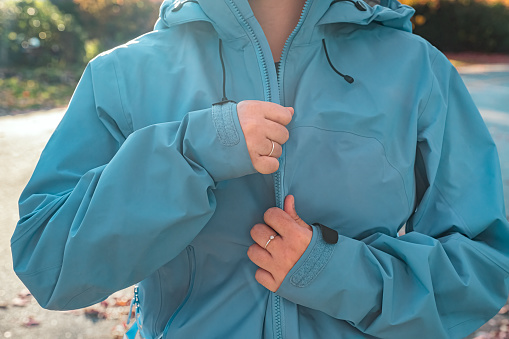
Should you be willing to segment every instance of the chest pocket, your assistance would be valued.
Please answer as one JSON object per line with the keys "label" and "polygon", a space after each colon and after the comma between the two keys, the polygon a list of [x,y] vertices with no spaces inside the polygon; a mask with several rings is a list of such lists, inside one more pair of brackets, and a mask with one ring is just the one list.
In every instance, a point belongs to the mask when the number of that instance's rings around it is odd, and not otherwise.
{"label": "chest pocket", "polygon": [[286,145],[283,183],[285,194],[295,195],[297,212],[308,223],[318,222],[336,229],[342,234],[355,238],[363,238],[375,232],[380,232],[395,236],[399,227],[403,225],[410,209],[402,176],[395,166],[388,161],[383,144],[375,138],[363,136],[351,132],[337,130],[331,125],[329,130],[322,126],[294,126],[290,131],[291,136]]}

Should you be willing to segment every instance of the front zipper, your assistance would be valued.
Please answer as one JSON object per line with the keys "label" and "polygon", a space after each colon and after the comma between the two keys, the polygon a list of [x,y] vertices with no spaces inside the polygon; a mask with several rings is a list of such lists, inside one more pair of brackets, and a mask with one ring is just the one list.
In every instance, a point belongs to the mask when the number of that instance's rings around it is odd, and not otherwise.
{"label": "front zipper", "polygon": [[242,15],[236,4],[231,0],[229,0],[231,6],[234,10],[236,15],[242,22],[243,26],[247,28],[248,32],[253,39],[258,58],[257,59],[261,61],[262,65],[262,71],[264,83],[264,91],[265,101],[272,101],[272,95],[270,90],[268,70],[267,64],[264,57],[260,42],[258,38],[249,24]]}
{"label": "front zipper", "polygon": [[195,277],[195,257],[194,250],[193,246],[189,245],[186,248],[189,264],[189,287],[185,297],[183,301],[175,311],[167,323],[164,330],[162,334],[157,337],[157,339],[165,338],[169,330],[171,325],[176,317],[182,309],[189,299],[191,295],[193,289]]}
{"label": "front zipper", "polygon": [[[283,93],[283,73],[285,61],[289,48],[295,36],[299,30],[310,6],[312,0],[306,0],[305,4],[301,12],[299,20],[296,26],[286,41],[279,60],[280,63],[277,72],[277,78],[279,89],[279,99],[281,105],[285,105]],[[279,158],[280,162],[279,168],[275,175],[274,180],[276,196],[276,206],[284,210],[284,189],[283,185],[284,169],[284,160],[286,156],[286,148],[283,144],[282,149],[283,149],[281,157]],[[275,338],[279,339],[283,339],[283,330],[281,312],[282,304],[281,297],[274,293],[274,310]]]}
{"label": "front zipper", "polygon": [[[228,0],[234,10],[237,17],[241,21],[243,26],[247,28],[247,31],[251,36],[255,46],[255,50],[257,54],[257,59],[261,61],[262,69],[265,100],[272,102],[272,95],[270,86],[270,82],[267,65],[260,42],[254,31],[242,15],[233,0]],[[286,55],[289,48],[294,37],[298,31],[310,6],[311,0],[306,0],[298,22],[296,26],[286,41],[280,59],[280,64],[277,75],[278,80],[278,92],[281,105],[284,105],[284,98],[282,98],[282,77]],[[282,182],[284,171],[284,167],[285,147],[282,145],[283,152],[279,159],[279,169],[274,174],[274,183],[276,203],[276,207],[284,209],[283,188]],[[274,337],[278,339],[283,339],[281,309],[282,305],[280,296],[274,293],[273,294]]]}

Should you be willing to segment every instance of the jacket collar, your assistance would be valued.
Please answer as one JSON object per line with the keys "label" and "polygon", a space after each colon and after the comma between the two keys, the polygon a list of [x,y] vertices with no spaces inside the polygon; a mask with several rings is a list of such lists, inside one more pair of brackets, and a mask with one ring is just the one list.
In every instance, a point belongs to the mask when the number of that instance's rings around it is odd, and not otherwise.
{"label": "jacket collar", "polygon": [[[331,0],[307,0],[306,9],[303,13],[302,24],[299,34],[295,37],[294,42],[309,42],[318,26],[337,23],[348,23],[362,25],[366,25],[374,21],[386,26],[410,32],[412,31],[411,17],[414,13],[414,9],[400,3],[396,0],[381,0],[380,4],[376,4],[371,0],[356,0],[335,2]],[[195,21],[206,21],[211,23],[221,37],[225,40],[232,40],[247,37],[245,21],[253,24],[256,20],[247,0],[198,0],[194,1],[184,0],[165,0],[160,7],[160,16],[153,29],[161,29]],[[359,10],[359,6],[353,3],[358,2],[367,10]]]}

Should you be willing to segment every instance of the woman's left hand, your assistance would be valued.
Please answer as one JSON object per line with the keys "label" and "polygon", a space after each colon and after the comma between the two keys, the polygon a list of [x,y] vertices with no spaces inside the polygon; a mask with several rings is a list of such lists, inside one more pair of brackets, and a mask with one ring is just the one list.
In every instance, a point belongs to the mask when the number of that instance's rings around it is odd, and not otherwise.
{"label": "woman's left hand", "polygon": [[[264,215],[264,220],[266,224],[256,224],[251,230],[251,236],[256,243],[249,247],[247,254],[251,261],[259,267],[255,275],[255,279],[265,287],[273,292],[277,291],[279,287],[288,273],[297,262],[308,247],[312,237],[312,227],[303,221],[296,213],[294,199],[293,195],[289,195],[285,198],[284,205],[284,210],[275,207],[267,210]],[[275,236],[271,241],[271,236]]]}

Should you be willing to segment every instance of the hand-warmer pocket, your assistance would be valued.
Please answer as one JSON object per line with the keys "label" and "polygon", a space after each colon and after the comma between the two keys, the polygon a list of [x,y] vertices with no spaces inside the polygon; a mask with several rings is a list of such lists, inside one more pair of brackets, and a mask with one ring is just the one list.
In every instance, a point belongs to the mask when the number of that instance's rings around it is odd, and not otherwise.
{"label": "hand-warmer pocket", "polygon": [[192,294],[195,280],[196,261],[195,260],[194,248],[190,245],[185,249],[188,257],[189,267],[188,273],[189,271],[189,286],[185,297],[182,301],[179,306],[174,312],[167,323],[163,333],[161,337],[164,338],[171,338],[172,336],[169,331],[176,331],[178,330],[171,327],[175,320],[184,308]]}

